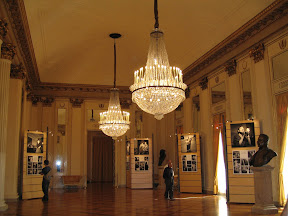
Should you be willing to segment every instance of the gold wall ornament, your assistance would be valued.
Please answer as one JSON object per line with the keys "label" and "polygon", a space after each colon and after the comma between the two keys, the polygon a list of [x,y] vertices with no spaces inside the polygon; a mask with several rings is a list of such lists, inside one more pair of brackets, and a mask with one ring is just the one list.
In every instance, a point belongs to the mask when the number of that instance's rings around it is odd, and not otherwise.
{"label": "gold wall ornament", "polygon": [[84,101],[84,99],[80,98],[70,98],[70,102],[72,103],[72,107],[81,107],[81,106]]}
{"label": "gold wall ornament", "polygon": [[204,90],[208,88],[208,79],[209,78],[205,77],[200,81],[199,86],[200,86],[202,90]]}
{"label": "gold wall ornament", "polygon": [[6,35],[8,31],[8,26],[7,28],[8,24],[5,19],[0,19],[0,39],[3,40]]}
{"label": "gold wall ornament", "polygon": [[42,105],[48,107],[52,106],[53,101],[54,103],[54,98],[52,97],[41,97],[41,102],[44,104]]}
{"label": "gold wall ornament", "polygon": [[265,48],[263,43],[262,43],[260,44],[259,44],[256,46],[251,50],[249,52],[250,57],[254,59],[254,63],[256,63],[264,59],[264,52]]}
{"label": "gold wall ornament", "polygon": [[9,43],[6,43],[4,41],[1,47],[1,58],[4,59],[12,60],[14,57],[16,53],[16,48],[13,44]]}
{"label": "gold wall ornament", "polygon": [[120,104],[122,108],[129,109],[130,105],[132,104],[132,100],[129,98],[130,99],[124,98],[120,98]]}
{"label": "gold wall ornament", "polygon": [[283,50],[284,49],[286,48],[286,39],[284,39],[280,41],[279,44],[279,48]]}
{"label": "gold wall ornament", "polygon": [[24,69],[22,62],[21,64],[15,65],[16,64],[11,64],[10,78],[15,79],[24,79],[26,77],[26,73]]}
{"label": "gold wall ornament", "polygon": [[225,70],[229,76],[229,77],[235,74],[236,74],[236,70],[237,66],[236,60],[230,60],[232,61],[228,61],[225,65],[225,67],[224,65]]}

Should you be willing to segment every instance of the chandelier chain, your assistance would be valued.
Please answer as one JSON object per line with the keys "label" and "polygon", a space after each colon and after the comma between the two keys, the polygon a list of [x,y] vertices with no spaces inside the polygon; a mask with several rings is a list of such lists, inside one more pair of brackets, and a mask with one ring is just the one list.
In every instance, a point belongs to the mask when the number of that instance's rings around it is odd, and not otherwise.
{"label": "chandelier chain", "polygon": [[158,1],[156,0],[154,0],[154,8],[155,22],[154,28],[157,29],[159,28],[158,13]]}
{"label": "chandelier chain", "polygon": [[114,88],[116,88],[116,49],[115,38],[114,41]]}

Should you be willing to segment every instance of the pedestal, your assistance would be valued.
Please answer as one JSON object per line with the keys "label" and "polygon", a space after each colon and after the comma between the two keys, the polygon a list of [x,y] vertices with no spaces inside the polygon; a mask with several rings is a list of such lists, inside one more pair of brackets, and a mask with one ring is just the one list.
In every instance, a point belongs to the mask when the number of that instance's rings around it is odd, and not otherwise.
{"label": "pedestal", "polygon": [[157,188],[161,189],[166,187],[165,186],[165,185],[163,177],[164,167],[165,166],[158,166],[158,172],[159,184]]}
{"label": "pedestal", "polygon": [[255,204],[252,208],[251,211],[255,213],[264,214],[273,214],[278,213],[278,208],[274,205],[273,200],[272,187],[272,183],[271,172],[274,168],[268,165],[265,166],[261,167],[251,167],[254,173],[255,198]]}

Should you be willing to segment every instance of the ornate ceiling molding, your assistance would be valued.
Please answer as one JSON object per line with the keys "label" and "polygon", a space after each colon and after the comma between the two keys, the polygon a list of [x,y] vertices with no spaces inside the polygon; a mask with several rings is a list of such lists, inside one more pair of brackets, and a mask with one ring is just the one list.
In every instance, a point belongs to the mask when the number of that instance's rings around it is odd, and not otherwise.
{"label": "ornate ceiling molding", "polygon": [[30,93],[31,94],[27,94],[27,100],[30,100],[31,101],[33,106],[37,106],[38,102],[42,102],[42,105],[46,107],[51,107],[53,102],[54,102],[54,98],[52,97],[45,97],[34,95]]}
{"label": "ornate ceiling molding", "polygon": [[228,61],[224,67],[225,67],[225,71],[228,73],[229,77],[235,74],[236,74],[236,67],[237,65],[236,60],[230,60],[232,61]]}
{"label": "ornate ceiling molding", "polygon": [[256,45],[254,48],[249,51],[249,54],[252,59],[253,57],[254,63],[256,63],[264,59],[264,51],[265,49],[264,44],[261,43],[261,44]]}
{"label": "ornate ceiling molding", "polygon": [[10,78],[15,79],[24,79],[26,76],[26,72],[25,74],[24,68],[22,64],[17,65],[13,64],[11,64]]}
{"label": "ornate ceiling molding", "polygon": [[1,58],[11,60],[11,62],[14,57],[16,53],[16,48],[13,44],[9,43],[7,43],[3,42],[1,48]]}
{"label": "ornate ceiling molding", "polygon": [[9,19],[12,23],[8,23],[12,26],[12,30],[17,41],[17,45],[20,51],[23,58],[25,67],[27,70],[27,75],[31,89],[35,86],[41,84],[40,79],[33,46],[31,37],[27,18],[24,4],[23,0],[4,0],[4,1]]}
{"label": "ornate ceiling molding", "polygon": [[7,20],[1,19],[0,19],[0,40],[3,40],[5,37],[8,31],[8,26],[7,28],[8,24],[6,21]]}
{"label": "ornate ceiling molding", "polygon": [[[238,47],[272,24],[283,17],[287,16],[288,12],[288,0],[279,0],[276,1],[256,16],[224,40],[192,64],[186,68],[183,72],[184,76],[183,77],[185,82],[193,77],[193,76],[206,68],[211,65],[222,57],[226,55],[234,50]],[[202,77],[208,74],[210,72],[205,72],[207,73],[201,74]],[[287,26],[287,21],[285,25]],[[278,27],[281,28],[281,26]]]}

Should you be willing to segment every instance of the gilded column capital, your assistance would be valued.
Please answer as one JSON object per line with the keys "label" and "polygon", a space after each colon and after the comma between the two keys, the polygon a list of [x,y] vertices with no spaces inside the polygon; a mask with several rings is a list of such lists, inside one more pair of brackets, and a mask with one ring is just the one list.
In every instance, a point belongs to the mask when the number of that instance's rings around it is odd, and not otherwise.
{"label": "gilded column capital", "polygon": [[5,19],[0,19],[0,38],[3,42],[3,39],[6,35],[8,31],[8,26],[7,28],[8,24]]}
{"label": "gilded column capital", "polygon": [[15,79],[24,79],[26,76],[26,72],[25,74],[24,68],[22,64],[22,63],[18,65],[12,64],[11,65],[10,78]]}
{"label": "gilded column capital", "polygon": [[15,54],[16,54],[16,48],[13,44],[9,43],[7,43],[3,42],[1,49],[1,58],[11,60],[13,59]]}
{"label": "gilded column capital", "polygon": [[31,94],[27,94],[27,100],[30,100],[32,103],[32,105],[36,106],[38,102],[42,101],[41,100],[41,97],[39,96],[34,96],[36,95],[29,93]]}
{"label": "gilded column capital", "polygon": [[129,97],[129,99],[125,98],[121,98],[123,99],[120,99],[120,104],[122,108],[130,109],[129,108],[132,103],[132,101]]}
{"label": "gilded column capital", "polygon": [[254,48],[249,51],[249,53],[250,57],[254,59],[254,63],[256,63],[264,59],[264,52],[265,48],[263,43],[256,45]]}
{"label": "gilded column capital", "polygon": [[202,90],[204,90],[208,88],[208,79],[209,78],[205,77],[200,81],[199,86],[200,86]]}
{"label": "gilded column capital", "polygon": [[54,98],[52,97],[41,97],[41,101],[43,104],[43,106],[47,106],[50,107],[54,101]]}
{"label": "gilded column capital", "polygon": [[235,74],[236,74],[236,69],[237,65],[236,60],[232,60],[227,62],[226,63],[224,67],[226,72],[228,73],[229,77]]}
{"label": "gilded column capital", "polygon": [[84,101],[84,99],[80,98],[70,98],[70,103],[72,103],[72,107],[81,107],[81,105]]}

